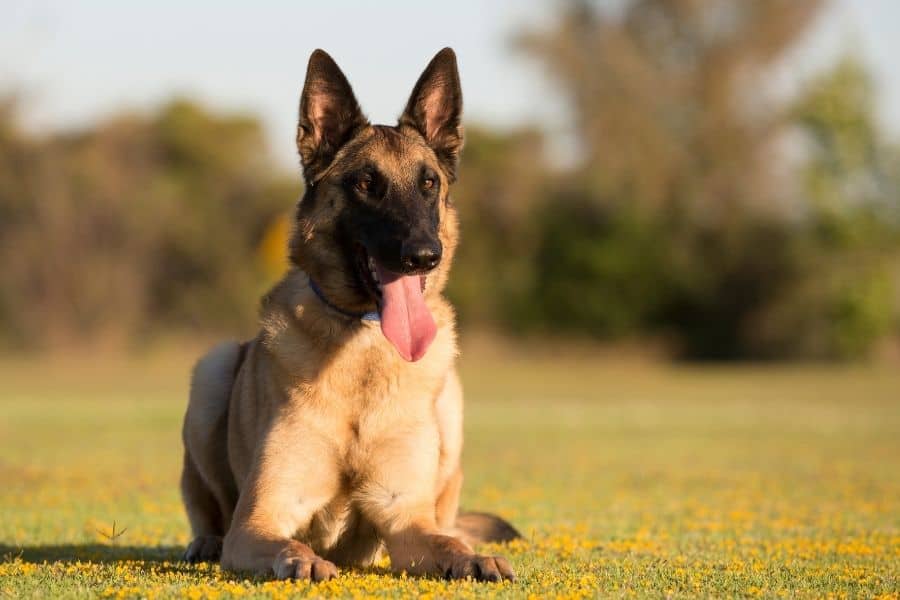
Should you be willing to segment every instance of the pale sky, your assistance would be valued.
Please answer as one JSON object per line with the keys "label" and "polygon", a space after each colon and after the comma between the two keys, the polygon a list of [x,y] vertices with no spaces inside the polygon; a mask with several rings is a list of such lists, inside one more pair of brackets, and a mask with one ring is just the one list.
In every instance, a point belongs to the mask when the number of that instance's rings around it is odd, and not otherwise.
{"label": "pale sky", "polygon": [[[509,48],[512,35],[524,27],[545,25],[559,0],[459,0],[441,3],[356,1],[302,2],[268,0],[255,2],[158,0],[151,2],[36,0],[22,1],[0,0],[0,93],[14,89],[24,92],[25,119],[34,128],[84,126],[116,110],[150,108],[177,94],[196,98],[218,108],[250,111],[264,118],[275,159],[285,165],[296,165],[294,139],[298,98],[309,53],[318,46],[330,52],[347,74],[367,115],[375,122],[394,122],[421,70],[436,51],[449,44],[458,52],[468,120],[506,127],[537,120],[553,132],[565,122],[564,111],[537,67]],[[881,113],[894,135],[900,133],[900,0],[835,0],[787,69],[789,78],[803,79],[847,48],[856,49],[876,75]]]}

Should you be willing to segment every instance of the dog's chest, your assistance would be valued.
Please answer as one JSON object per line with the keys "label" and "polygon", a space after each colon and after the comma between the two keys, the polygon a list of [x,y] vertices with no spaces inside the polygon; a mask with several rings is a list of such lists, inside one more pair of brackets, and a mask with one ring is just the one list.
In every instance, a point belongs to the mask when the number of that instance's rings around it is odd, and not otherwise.
{"label": "dog's chest", "polygon": [[437,478],[440,442],[434,399],[443,387],[453,356],[437,353],[413,365],[397,359],[393,348],[386,348],[383,339],[360,336],[349,342],[326,362],[307,374],[304,382],[293,390],[291,403],[296,411],[296,422],[329,449],[320,462],[319,469],[336,469],[337,489],[328,501],[314,516],[304,536],[313,548],[326,557],[332,556],[342,562],[363,562],[377,549],[378,537],[367,515],[397,499],[420,493],[419,487],[433,493],[433,486],[424,482]]}
{"label": "dog's chest", "polygon": [[350,442],[359,443],[376,439],[386,431],[394,430],[405,422],[433,417],[433,403],[449,368],[449,364],[436,368],[428,358],[415,365],[399,360],[392,349],[385,349],[384,340],[377,344],[350,345],[316,376],[309,389],[343,427]]}
{"label": "dog's chest", "polygon": [[[346,402],[337,419],[333,442],[335,466],[338,470],[339,489],[326,505],[314,515],[304,540],[321,555],[340,564],[370,564],[378,552],[380,539],[369,515],[374,507],[384,504],[405,491],[406,480],[429,476],[436,468],[439,443],[432,411],[407,406],[392,399],[371,392],[359,396],[352,402]],[[409,456],[417,457],[413,463],[406,460]],[[399,473],[404,475],[399,482],[396,477]]]}
{"label": "dog's chest", "polygon": [[430,455],[428,446],[433,445],[437,446],[439,442],[435,434],[435,416],[431,394],[414,390],[400,382],[383,386],[373,385],[368,392],[360,391],[354,402],[348,402],[340,420],[341,433],[338,451],[344,491],[352,495],[361,484],[373,477],[374,465],[397,460],[398,455],[416,448],[425,455]]}

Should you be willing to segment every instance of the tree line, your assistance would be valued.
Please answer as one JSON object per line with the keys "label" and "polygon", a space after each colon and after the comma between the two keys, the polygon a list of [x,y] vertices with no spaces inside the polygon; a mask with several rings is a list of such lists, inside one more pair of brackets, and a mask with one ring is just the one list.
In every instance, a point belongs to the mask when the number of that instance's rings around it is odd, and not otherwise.
{"label": "tree line", "polygon": [[[561,167],[547,155],[545,135],[537,125],[503,132],[470,122],[454,199],[460,210],[463,240],[449,290],[465,328],[489,327],[510,335],[660,340],[678,356],[705,359],[858,358],[896,342],[900,333],[900,150],[878,125],[872,80],[861,60],[847,54],[787,97],[771,84],[773,74],[813,24],[822,7],[817,0],[632,0],[614,10],[590,1],[562,3],[553,26],[519,35],[518,50],[542,64],[572,115],[568,136],[577,158]],[[20,128],[12,98],[0,105],[0,342],[11,347],[37,348],[95,340],[137,345],[164,333],[251,333],[257,298],[283,268],[291,208],[300,194],[300,177],[271,167],[262,127],[254,116],[220,114],[187,100],[175,100],[150,114],[118,114],[84,131],[32,135]]]}

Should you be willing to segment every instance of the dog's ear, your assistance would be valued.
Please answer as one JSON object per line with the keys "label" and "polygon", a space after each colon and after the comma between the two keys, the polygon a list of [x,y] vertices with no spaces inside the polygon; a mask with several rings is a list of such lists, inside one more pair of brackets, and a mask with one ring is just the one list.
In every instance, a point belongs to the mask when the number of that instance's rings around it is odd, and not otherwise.
{"label": "dog's ear", "polygon": [[310,184],[328,167],[338,150],[361,128],[367,125],[368,121],[362,112],[346,77],[332,58],[321,49],[316,49],[310,57],[300,103],[297,144],[306,180]]}
{"label": "dog's ear", "polygon": [[405,110],[400,118],[399,125],[412,127],[420,133],[434,151],[446,171],[451,182],[455,180],[458,158],[463,142],[463,133],[461,124],[462,104],[462,95],[455,52],[448,47],[437,53],[423,72],[414,88]]}

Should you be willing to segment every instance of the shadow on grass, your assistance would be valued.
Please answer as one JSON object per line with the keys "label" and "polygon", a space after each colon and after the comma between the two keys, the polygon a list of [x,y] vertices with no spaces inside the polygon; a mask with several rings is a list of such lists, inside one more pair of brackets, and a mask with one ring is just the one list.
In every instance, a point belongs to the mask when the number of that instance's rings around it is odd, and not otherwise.
{"label": "shadow on grass", "polygon": [[100,563],[112,563],[132,560],[156,563],[179,561],[184,551],[183,546],[135,546],[104,544],[77,544],[14,546],[0,544],[0,562],[10,562],[17,559],[32,563],[88,561]]}
{"label": "shadow on grass", "polygon": [[[144,563],[130,566],[139,570],[149,571],[151,566],[153,571],[157,573],[175,572],[180,573],[196,573],[198,568],[196,564],[187,563],[181,560],[184,550],[184,546],[136,546],[101,544],[73,544],[18,546],[0,544],[0,564],[20,560],[27,563],[70,563],[78,561],[106,564],[112,564],[129,561]],[[224,571],[217,577],[221,579],[235,581],[248,580],[258,583],[270,580],[272,576]],[[392,577],[397,577],[389,568],[373,565],[367,567],[341,568],[342,573],[351,572]]]}
{"label": "shadow on grass", "polygon": [[[193,576],[208,577],[212,574],[208,569],[181,560],[184,550],[184,546],[133,546],[98,544],[73,544],[18,546],[0,544],[0,564],[13,562],[17,560],[32,564],[53,563],[73,563],[78,561],[109,565],[128,562],[127,568],[147,574],[159,575],[171,573]],[[216,568],[215,581],[249,582],[255,584],[264,583],[273,579],[272,575],[242,572],[220,571]],[[341,574],[353,573],[361,575],[374,575],[390,579],[395,579],[400,577],[388,567],[377,565],[370,565],[363,567],[340,567]],[[441,576],[428,575],[419,578],[423,579],[445,581]]]}

